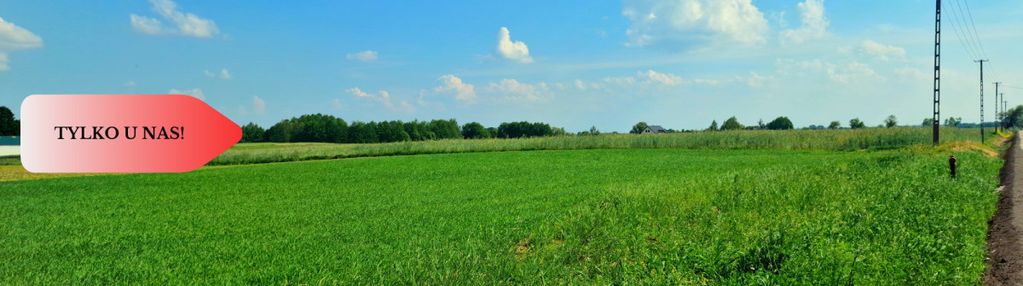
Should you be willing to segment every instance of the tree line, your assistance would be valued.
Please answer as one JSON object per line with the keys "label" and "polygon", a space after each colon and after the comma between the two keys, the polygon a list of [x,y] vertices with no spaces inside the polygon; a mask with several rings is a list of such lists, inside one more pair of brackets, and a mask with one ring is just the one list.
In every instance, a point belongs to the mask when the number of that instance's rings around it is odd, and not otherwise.
{"label": "tree line", "polygon": [[420,141],[450,139],[522,138],[555,136],[568,134],[561,128],[553,127],[546,123],[534,122],[505,122],[496,127],[486,127],[477,121],[459,125],[456,119],[423,121],[417,120],[406,122],[396,120],[392,121],[368,122],[356,121],[349,124],[341,118],[323,114],[310,114],[283,120],[266,129],[252,122],[242,126],[242,142],[316,142],[339,143],[383,143],[409,141]]}
{"label": "tree line", "polygon": [[13,113],[10,109],[5,106],[0,106],[0,136],[20,136],[20,120],[15,120]]}

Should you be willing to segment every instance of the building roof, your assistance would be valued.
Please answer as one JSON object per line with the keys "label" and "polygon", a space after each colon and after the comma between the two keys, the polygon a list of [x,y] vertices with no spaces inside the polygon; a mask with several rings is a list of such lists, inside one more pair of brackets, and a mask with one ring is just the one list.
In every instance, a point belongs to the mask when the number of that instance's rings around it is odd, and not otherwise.
{"label": "building roof", "polygon": [[652,132],[658,133],[662,132],[664,132],[667,130],[662,127],[658,125],[651,125],[647,128]]}

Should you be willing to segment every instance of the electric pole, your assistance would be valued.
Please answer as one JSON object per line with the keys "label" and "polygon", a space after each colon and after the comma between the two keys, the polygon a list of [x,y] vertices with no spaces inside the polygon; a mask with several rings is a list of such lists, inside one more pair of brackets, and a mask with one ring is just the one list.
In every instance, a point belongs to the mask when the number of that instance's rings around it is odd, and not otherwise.
{"label": "electric pole", "polygon": [[932,140],[934,145],[939,145],[940,113],[940,84],[941,42],[941,0],[936,0],[935,35],[934,58],[934,67],[933,98],[933,110],[932,133]]}
{"label": "electric pole", "polygon": [[984,70],[983,67],[985,62],[989,62],[991,60],[984,59],[980,59],[975,61],[980,64],[980,137],[980,142],[983,143],[984,141],[984,85],[983,74]]}
{"label": "electric pole", "polygon": [[995,97],[994,104],[995,102],[995,107],[994,111],[995,115],[993,118],[998,122],[995,127],[996,132],[1001,129],[1000,128],[999,103],[1001,102],[999,99],[1000,94],[999,91],[1000,85],[1003,83],[999,82],[994,82],[996,88],[995,93]]}

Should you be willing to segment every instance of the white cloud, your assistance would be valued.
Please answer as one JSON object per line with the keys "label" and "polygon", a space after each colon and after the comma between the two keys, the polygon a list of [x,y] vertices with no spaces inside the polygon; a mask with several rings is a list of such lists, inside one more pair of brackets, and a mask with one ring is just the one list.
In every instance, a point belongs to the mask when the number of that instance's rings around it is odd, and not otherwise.
{"label": "white cloud", "polygon": [[150,0],[154,10],[160,17],[172,23],[175,28],[165,28],[159,19],[131,14],[130,19],[133,29],[146,34],[156,35],[159,34],[176,34],[193,37],[202,38],[209,38],[219,33],[219,29],[213,20],[202,18],[194,14],[179,11],[176,3],[171,0]]}
{"label": "white cloud", "polygon": [[504,79],[496,83],[490,83],[487,90],[494,93],[503,94],[507,99],[532,102],[550,99],[552,96],[549,85],[543,82],[541,82],[534,84],[522,83],[514,79]]}
{"label": "white cloud", "polygon": [[798,44],[813,40],[822,38],[827,35],[827,29],[830,24],[828,19],[826,18],[824,4],[823,0],[807,0],[797,5],[800,12],[802,22],[802,26],[796,29],[785,30],[781,33],[784,38],[792,43]]}
{"label": "white cloud", "polygon": [[346,55],[346,59],[351,60],[355,60],[363,62],[369,62],[374,61],[378,59],[378,52],[370,50],[360,52]]}
{"label": "white cloud", "polygon": [[497,51],[500,56],[506,59],[526,64],[532,63],[533,61],[532,57],[530,56],[528,47],[523,41],[511,41],[510,32],[506,27],[501,27],[499,31],[498,38]]}
{"label": "white cloud", "polygon": [[823,74],[827,75],[827,79],[840,84],[862,83],[868,81],[884,80],[873,68],[866,64],[854,61],[843,64],[839,64],[828,62],[818,59],[802,61],[798,61],[789,59],[779,59],[776,64],[780,75],[789,76],[814,77]]}
{"label": "white cloud", "polygon": [[203,90],[198,88],[194,88],[192,89],[180,90],[176,89],[172,89],[167,93],[174,94],[180,94],[189,95],[205,101],[206,99]]}
{"label": "white cloud", "polygon": [[212,78],[216,78],[224,80],[228,80],[232,79],[232,75],[231,75],[230,71],[225,68],[222,68],[219,72],[215,72],[207,70],[204,71],[204,73],[207,77]]}
{"label": "white cloud", "polygon": [[41,38],[30,31],[5,20],[0,17],[0,72],[9,70],[9,58],[7,53],[12,51],[37,48],[42,46],[43,42]]}
{"label": "white cloud", "polygon": [[368,93],[356,87],[346,90],[346,92],[356,97],[377,102],[383,105],[391,111],[401,111],[410,113],[415,111],[415,107],[406,100],[399,101],[399,105],[396,107],[393,102],[390,92],[386,90],[381,90],[376,93]]}
{"label": "white cloud", "polygon": [[629,39],[628,46],[644,46],[661,42],[689,42],[693,41],[726,42],[734,42],[751,45],[765,42],[768,24],[762,12],[749,0],[680,0],[668,1],[646,0],[626,0],[623,6],[622,14],[629,20],[630,25],[626,32]]}
{"label": "white cloud", "polygon": [[251,102],[252,109],[255,114],[265,114],[267,108],[266,103],[263,99],[257,96],[253,96],[252,103]]}
{"label": "white cloud", "polygon": [[642,74],[648,81],[664,85],[673,86],[677,85],[682,84],[682,78],[678,76],[668,73],[660,73],[653,70],[649,70]]}
{"label": "white cloud", "polygon": [[154,18],[147,17],[141,16],[134,14],[130,14],[130,19],[132,28],[138,31],[146,34],[155,35],[163,33],[164,29],[161,22]]}
{"label": "white cloud", "polygon": [[895,59],[903,59],[906,55],[906,49],[897,46],[884,44],[870,40],[866,40],[860,45],[860,50],[865,53],[876,57],[884,61]]}
{"label": "white cloud", "polygon": [[470,103],[474,102],[476,99],[476,94],[474,85],[463,82],[459,77],[450,74],[444,75],[438,78],[442,85],[437,87],[433,90],[438,93],[446,93],[453,92],[456,100],[463,102]]}

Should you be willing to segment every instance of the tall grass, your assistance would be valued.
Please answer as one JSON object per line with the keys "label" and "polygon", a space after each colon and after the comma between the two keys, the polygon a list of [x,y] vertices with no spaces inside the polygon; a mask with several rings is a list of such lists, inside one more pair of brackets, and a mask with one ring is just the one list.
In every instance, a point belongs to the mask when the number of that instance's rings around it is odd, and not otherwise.
{"label": "tall grass", "polygon": [[[750,131],[697,132],[693,133],[646,135],[630,135],[570,136],[520,139],[450,140],[372,144],[277,143],[238,144],[212,161],[209,165],[227,165],[360,157],[450,153],[550,150],[609,149],[657,149],[664,148],[687,149],[734,149],[811,150],[846,151],[869,149],[889,149],[931,143],[931,131],[927,128],[903,128],[879,129],[835,130]],[[942,142],[976,140],[979,136],[976,129],[947,128],[941,130]]]}

